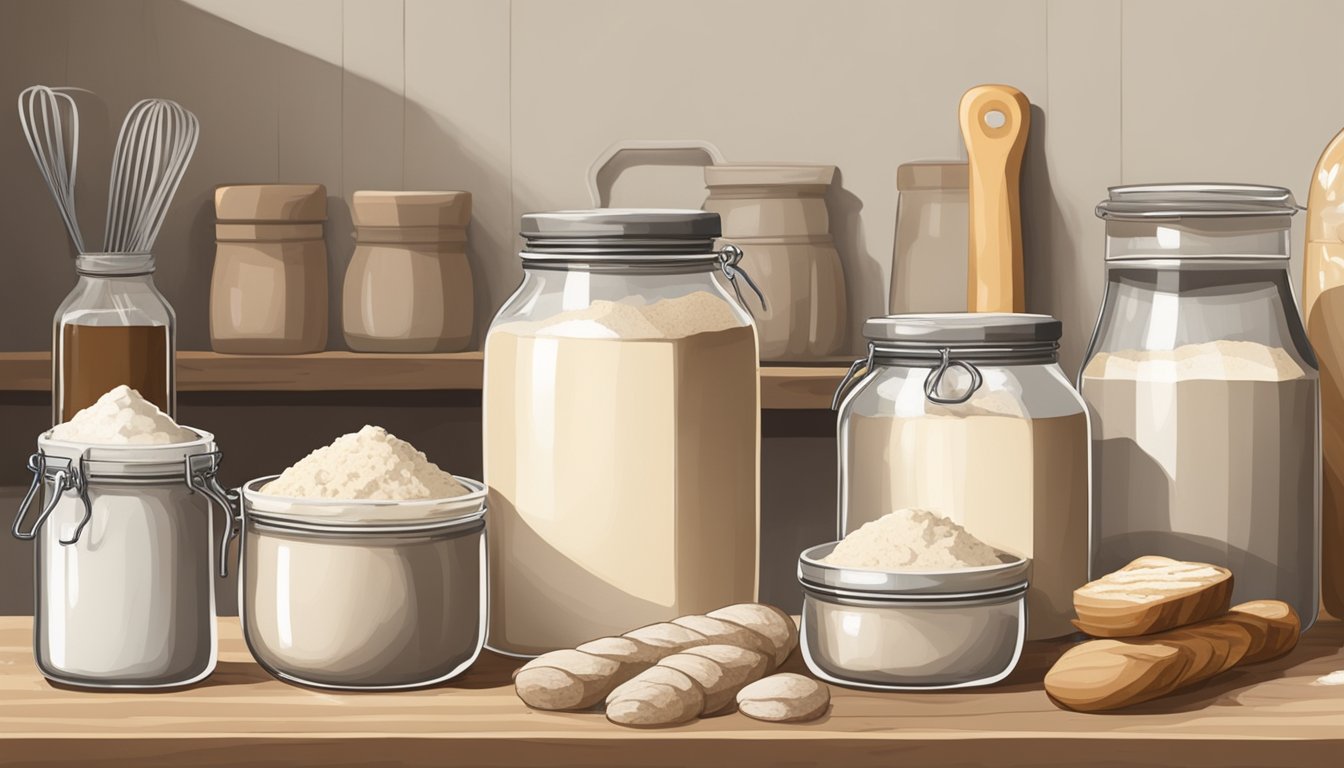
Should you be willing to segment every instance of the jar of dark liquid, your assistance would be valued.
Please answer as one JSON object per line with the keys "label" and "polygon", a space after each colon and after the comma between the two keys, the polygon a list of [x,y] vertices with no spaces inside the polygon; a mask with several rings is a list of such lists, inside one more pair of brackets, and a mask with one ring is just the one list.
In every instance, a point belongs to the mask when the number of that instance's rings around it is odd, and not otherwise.
{"label": "jar of dark liquid", "polygon": [[62,423],[103,395],[120,384],[130,386],[170,416],[175,414],[174,356],[176,331],[174,311],[153,283],[154,258],[151,254],[80,254],[76,260],[78,283],[56,311],[53,336],[53,423]]}

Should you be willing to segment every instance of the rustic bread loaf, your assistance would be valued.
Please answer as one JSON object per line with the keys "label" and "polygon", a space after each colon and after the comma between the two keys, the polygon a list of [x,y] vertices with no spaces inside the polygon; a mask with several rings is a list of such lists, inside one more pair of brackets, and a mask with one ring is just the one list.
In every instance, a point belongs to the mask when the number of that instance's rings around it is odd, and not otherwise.
{"label": "rustic bread loaf", "polygon": [[1085,642],[1068,650],[1045,676],[1045,689],[1052,699],[1065,708],[1087,712],[1118,709],[1158,698],[1206,680],[1237,665],[1255,663],[1285,654],[1296,645],[1300,623],[1288,604],[1273,601],[1257,601],[1233,607],[1226,615],[1182,628],[1124,640],[1104,639]]}
{"label": "rustic bread loaf", "polygon": [[798,722],[816,719],[826,712],[830,701],[830,692],[827,685],[809,677],[793,673],[782,673],[767,677],[746,686],[737,695],[737,705],[742,714],[755,719],[772,722]]}
{"label": "rustic bread loaf", "polygon": [[1074,592],[1074,605],[1078,618],[1073,623],[1082,631],[1095,637],[1110,638],[1131,637],[1163,631],[1211,618],[1227,612],[1234,578],[1229,570],[1208,564],[1177,561],[1163,557],[1145,556],[1135,560],[1120,570],[1084,585]]}

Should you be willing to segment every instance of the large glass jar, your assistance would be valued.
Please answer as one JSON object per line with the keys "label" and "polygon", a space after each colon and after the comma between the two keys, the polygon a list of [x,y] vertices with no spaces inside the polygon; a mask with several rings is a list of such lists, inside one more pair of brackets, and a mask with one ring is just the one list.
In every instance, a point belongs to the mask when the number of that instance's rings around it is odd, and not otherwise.
{"label": "large glass jar", "polygon": [[1072,633],[1072,592],[1087,580],[1088,422],[1082,401],[1057,364],[1061,322],[1044,315],[998,313],[895,315],[865,322],[870,356],[857,362],[837,393],[839,469],[839,535],[843,537],[868,522],[901,508],[927,510],[952,520],[989,545],[1032,560],[1027,600],[1029,638],[1048,638]]}
{"label": "large glass jar", "polygon": [[85,254],[76,257],[77,284],[55,313],[53,336],[53,423],[62,423],[118,385],[128,385],[172,417],[175,412],[174,354],[176,335],[175,313],[153,282],[154,258],[149,254]]}
{"label": "large glass jar", "polygon": [[1234,573],[1233,602],[1272,597],[1290,603],[1308,627],[1317,615],[1319,568],[1318,371],[1291,292],[1288,272],[1289,218],[1297,209],[1289,190],[1273,187],[1215,184],[1116,187],[1096,211],[1106,222],[1106,287],[1100,316],[1079,382],[1092,419],[1093,455],[1092,576],[1115,570],[1138,556],[1151,554],[1221,565]]}
{"label": "large glass jar", "polygon": [[758,346],[752,319],[716,278],[721,272],[737,280],[736,249],[712,250],[720,231],[718,214],[695,211],[603,210],[524,215],[523,283],[495,317],[485,343],[484,442],[491,601],[489,647],[508,654],[532,655],[755,597],[757,578],[759,442]]}

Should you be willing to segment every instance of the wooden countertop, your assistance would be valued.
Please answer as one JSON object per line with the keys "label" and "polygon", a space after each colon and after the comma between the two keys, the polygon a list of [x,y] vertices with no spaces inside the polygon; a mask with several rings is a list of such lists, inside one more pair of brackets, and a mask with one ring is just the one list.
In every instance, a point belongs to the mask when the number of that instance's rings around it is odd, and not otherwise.
{"label": "wooden countertop", "polygon": [[[177,353],[178,391],[203,391],[254,392],[285,391],[398,391],[421,390],[481,390],[483,374],[483,353],[392,354],[333,351],[302,355],[229,355],[206,351],[183,351]],[[830,409],[832,395],[848,366],[848,360],[842,365],[764,365],[761,370],[761,401],[764,409]],[[0,391],[50,391],[50,355],[44,352],[0,352]]]}
{"label": "wooden countertop", "polygon": [[[1017,673],[1003,684],[971,692],[887,694],[833,688],[832,711],[819,722],[792,725],[762,724],[735,713],[669,729],[631,730],[608,724],[600,714],[531,712],[514,695],[508,681],[517,662],[487,653],[466,675],[446,686],[425,691],[357,694],[313,691],[277,682],[252,662],[242,642],[237,619],[221,619],[221,661],[212,678],[190,689],[164,693],[94,693],[55,688],[43,680],[31,661],[31,618],[0,616],[0,764],[136,766],[317,765],[639,766],[1022,765],[1051,766],[1339,766],[1344,758],[1344,686],[1312,686],[1318,676],[1344,667],[1344,624],[1333,622],[1317,625],[1289,658],[1233,671],[1191,692],[1117,714],[1085,715],[1055,709],[1041,690],[1040,677],[1062,648],[1060,644],[1031,645]],[[796,653],[787,666],[802,667]]]}

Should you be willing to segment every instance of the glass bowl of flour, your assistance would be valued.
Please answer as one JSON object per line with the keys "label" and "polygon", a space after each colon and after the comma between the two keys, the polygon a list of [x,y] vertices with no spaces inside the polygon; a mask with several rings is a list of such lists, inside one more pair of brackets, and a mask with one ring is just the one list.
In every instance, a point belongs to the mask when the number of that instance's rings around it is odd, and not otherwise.
{"label": "glass bowl of flour", "polygon": [[485,641],[485,487],[481,482],[442,471],[415,448],[378,427],[368,426],[310,454],[280,475],[258,478],[242,486],[240,609],[246,642],[260,664],[279,679],[313,687],[368,690],[393,690],[434,685],[458,676],[475,661]]}
{"label": "glass bowl of flour", "polygon": [[881,690],[927,690],[989,685],[1008,677],[1018,662],[1027,632],[1026,594],[1031,560],[984,544],[954,522],[925,510],[900,509],[859,527],[842,540],[811,547],[799,556],[798,577],[804,592],[801,637],[804,660],[815,675],[835,684]]}

